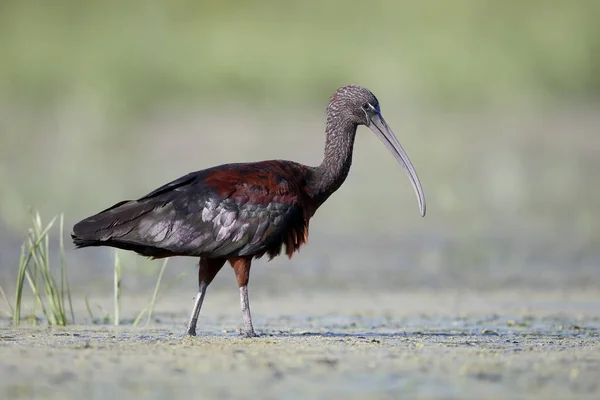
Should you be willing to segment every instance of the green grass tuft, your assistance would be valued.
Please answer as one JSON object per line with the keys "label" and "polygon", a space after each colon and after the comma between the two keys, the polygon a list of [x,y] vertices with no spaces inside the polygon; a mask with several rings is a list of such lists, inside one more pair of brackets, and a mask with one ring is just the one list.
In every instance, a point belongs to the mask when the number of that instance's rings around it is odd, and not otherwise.
{"label": "green grass tuft", "polygon": [[[71,301],[71,297],[66,265],[62,256],[60,271],[60,287],[51,270],[49,252],[49,232],[56,220],[56,216],[44,227],[39,213],[32,214],[32,226],[22,246],[15,293],[15,305],[13,311],[13,322],[16,327],[21,323],[21,313],[26,279],[34,297],[33,312],[30,319],[36,323],[38,306],[49,325],[57,325],[64,326],[68,324],[68,320],[65,305],[65,297],[68,297],[72,318],[74,319]],[[60,231],[61,237],[63,232],[63,218],[61,215]],[[60,245],[60,253],[64,255],[64,247],[62,239]]]}

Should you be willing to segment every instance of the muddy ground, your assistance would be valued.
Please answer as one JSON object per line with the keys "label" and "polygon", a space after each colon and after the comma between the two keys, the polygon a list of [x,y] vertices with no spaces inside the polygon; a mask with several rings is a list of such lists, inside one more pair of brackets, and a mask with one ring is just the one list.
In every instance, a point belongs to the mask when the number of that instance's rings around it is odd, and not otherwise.
{"label": "muddy ground", "polygon": [[[241,321],[236,289],[209,292],[200,320],[199,337],[181,338],[192,302],[190,294],[173,294],[161,301],[149,326],[131,326],[133,316],[144,306],[147,296],[123,298],[123,324],[117,327],[107,324],[93,324],[81,317],[78,325],[61,328],[33,327],[27,323],[16,329],[4,318],[0,332],[0,398],[97,399],[138,398],[155,399],[184,398],[258,398],[262,399],[339,398],[349,399],[396,398],[600,398],[600,293],[593,291],[487,291],[471,292],[462,290],[389,292],[376,294],[364,291],[333,291],[307,294],[271,295],[251,293],[251,304],[259,339],[243,339],[237,336]],[[93,304],[111,309],[111,298],[91,299]],[[84,310],[76,310],[78,315],[85,316]]]}

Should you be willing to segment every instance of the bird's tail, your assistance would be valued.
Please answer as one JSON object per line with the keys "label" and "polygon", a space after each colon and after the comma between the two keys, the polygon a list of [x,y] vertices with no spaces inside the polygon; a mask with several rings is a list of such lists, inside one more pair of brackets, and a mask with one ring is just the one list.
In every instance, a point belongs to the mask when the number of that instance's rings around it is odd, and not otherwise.
{"label": "bird's tail", "polygon": [[129,200],[120,202],[107,209],[85,219],[75,224],[71,236],[76,248],[96,246],[112,245],[108,242],[115,241],[112,239],[124,237],[132,231],[136,219],[151,210],[138,202]]}
{"label": "bird's tail", "polygon": [[[156,211],[156,205],[149,202],[128,200],[119,203],[97,214],[83,220],[74,225],[71,237],[76,248],[106,246],[127,250],[134,251],[141,255],[154,258],[160,258],[175,255],[172,251],[157,246],[148,239],[144,232],[148,232],[144,227],[152,224],[152,218],[144,221],[148,214]],[[159,208],[160,212],[164,212],[164,208]]]}
{"label": "bird's tail", "polygon": [[93,246],[98,246],[102,245],[96,240],[89,240],[83,239],[77,236],[73,233],[72,232],[71,237],[75,246],[75,248],[81,248]]}

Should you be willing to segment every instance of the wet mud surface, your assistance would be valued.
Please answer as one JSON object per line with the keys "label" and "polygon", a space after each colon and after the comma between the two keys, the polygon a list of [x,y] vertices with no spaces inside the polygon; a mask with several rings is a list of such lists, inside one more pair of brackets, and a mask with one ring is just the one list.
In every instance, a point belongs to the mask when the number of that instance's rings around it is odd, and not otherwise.
{"label": "wet mud surface", "polygon": [[[16,329],[4,318],[0,326],[0,398],[138,398],[155,399],[180,398],[259,398],[263,399],[338,398],[350,399],[377,398],[600,398],[600,295],[592,292],[481,293],[447,292],[390,293],[371,296],[367,293],[330,293],[273,297],[261,296],[250,300],[259,338],[243,339],[238,336],[241,319],[235,292],[226,291],[209,295],[199,321],[199,337],[182,338],[191,301],[189,296],[173,296],[160,304],[149,326],[133,326],[127,317],[120,327],[83,322],[63,328],[34,327],[26,323]],[[124,316],[135,315],[136,299],[130,299],[124,307]],[[109,299],[95,299],[100,302],[110,305]]]}

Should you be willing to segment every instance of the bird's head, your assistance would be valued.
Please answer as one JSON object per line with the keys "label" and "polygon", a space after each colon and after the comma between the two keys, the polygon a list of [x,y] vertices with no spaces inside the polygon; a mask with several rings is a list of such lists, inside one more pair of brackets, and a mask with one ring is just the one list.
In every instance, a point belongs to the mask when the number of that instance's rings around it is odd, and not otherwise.
{"label": "bird's head", "polygon": [[342,121],[356,125],[365,125],[374,132],[403,167],[408,175],[416,194],[420,210],[421,217],[426,215],[426,206],[424,194],[419,178],[407,154],[391,129],[387,124],[382,116],[379,102],[375,95],[369,90],[363,87],[356,85],[348,85],[337,90],[331,98],[328,108],[328,123],[340,123]]}

